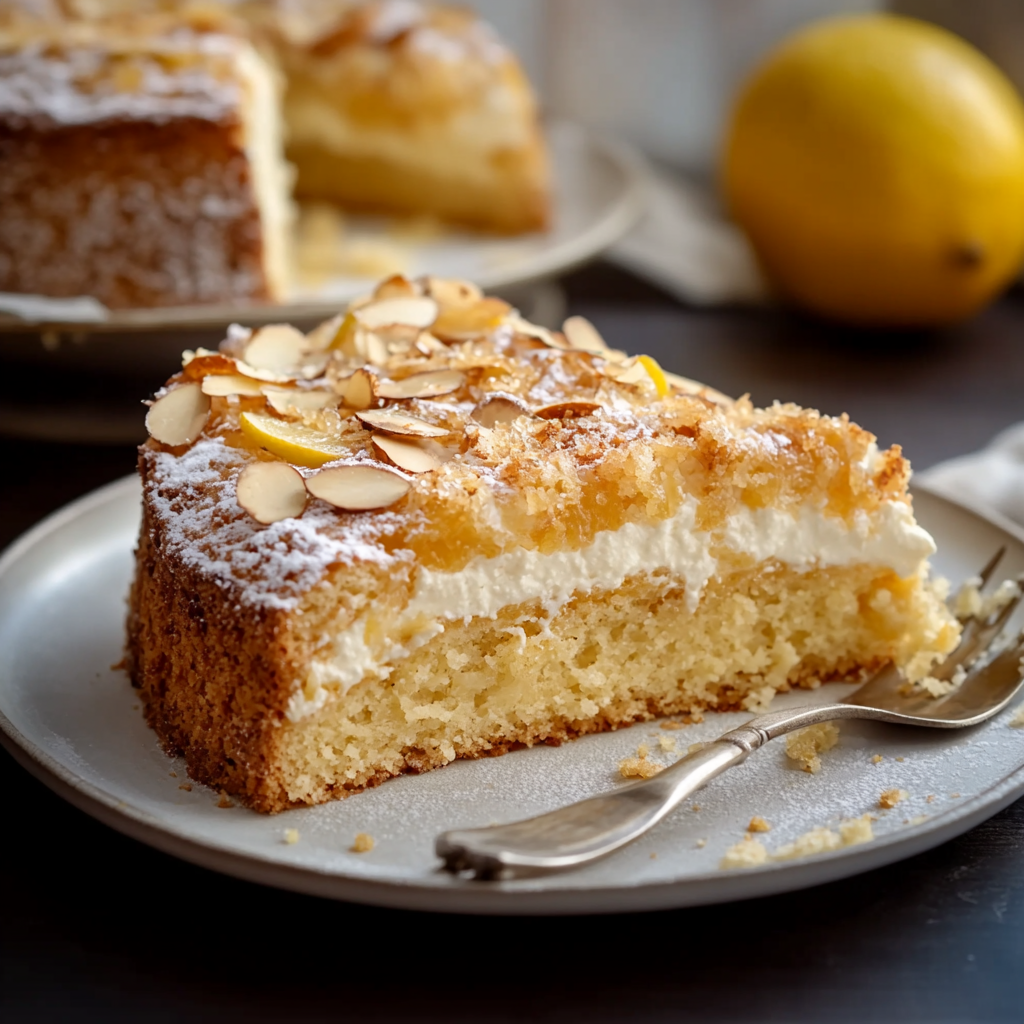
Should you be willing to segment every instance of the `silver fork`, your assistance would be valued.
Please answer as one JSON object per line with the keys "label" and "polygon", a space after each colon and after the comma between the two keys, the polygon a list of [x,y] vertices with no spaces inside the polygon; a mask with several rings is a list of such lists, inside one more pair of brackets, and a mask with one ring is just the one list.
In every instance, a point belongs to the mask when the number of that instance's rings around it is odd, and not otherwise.
{"label": "silver fork", "polygon": [[[727,733],[650,778],[527,820],[491,827],[448,831],[438,836],[435,847],[447,870],[486,880],[532,876],[580,866],[615,851],[651,829],[686,798],[770,740],[803,727],[839,719],[862,719],[946,729],[968,728],[992,717],[1011,703],[1023,683],[1024,630],[986,661],[984,656],[999,646],[996,640],[1020,602],[1020,594],[986,618],[962,618],[963,632],[958,647],[932,675],[950,681],[959,670],[969,670],[960,686],[944,697],[934,698],[914,691],[895,668],[884,669],[838,703],[766,713]],[[1000,549],[980,573],[983,587],[988,584],[1006,549]]]}

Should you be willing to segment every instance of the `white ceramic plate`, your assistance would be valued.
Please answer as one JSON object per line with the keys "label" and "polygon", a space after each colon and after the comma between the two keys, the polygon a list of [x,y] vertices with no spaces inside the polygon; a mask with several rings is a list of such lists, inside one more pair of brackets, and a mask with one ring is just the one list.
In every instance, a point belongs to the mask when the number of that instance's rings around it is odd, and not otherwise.
{"label": "white ceramic plate", "polygon": [[[547,128],[554,179],[553,224],[549,231],[517,237],[498,237],[452,230],[430,239],[402,244],[410,263],[406,271],[411,277],[426,273],[472,280],[489,292],[498,292],[561,273],[596,256],[622,236],[634,224],[643,206],[647,171],[642,155],[624,144],[603,139],[574,124],[557,123]],[[66,316],[54,305],[39,314],[67,333],[99,339],[126,333],[133,335],[172,330],[223,330],[231,321],[252,324],[281,321],[300,322],[318,321],[336,314],[339,305],[364,292],[376,281],[373,277],[340,277],[311,286],[297,287],[290,301],[272,305],[230,304],[110,311],[104,320],[75,321],[77,307],[71,305]],[[354,218],[346,220],[346,235],[366,241],[396,244],[388,219]],[[2,332],[25,332],[25,322],[0,315],[0,346],[11,346]]]}
{"label": "white ceramic plate", "polygon": [[[473,883],[440,872],[432,840],[440,830],[522,818],[623,784],[616,764],[646,742],[659,758],[658,738],[673,737],[680,748],[712,738],[749,717],[742,714],[709,715],[702,724],[667,733],[651,723],[554,747],[539,747],[492,759],[459,762],[420,776],[407,776],[333,804],[266,817],[239,807],[219,808],[216,794],[197,784],[187,793],[183,765],[166,757],[143,721],[138,701],[123,672],[110,668],[122,654],[124,607],[139,509],[139,486],[133,478],[100,490],[46,519],[0,558],[0,726],[5,743],[22,764],[72,803],[127,834],[196,863],[251,880],[325,896],[406,908],[497,913],[578,913],[665,908],[771,894],[841,878],[916,854],[969,829],[1024,793],[1024,731],[1007,727],[1014,708],[975,730],[955,733],[858,723],[843,724],[841,740],[816,776],[795,769],[778,741],[712,783],[698,797],[699,811],[686,804],[636,844],[583,870],[540,879],[501,883]],[[723,850],[741,838],[752,815],[762,815],[773,825],[765,843],[772,849],[809,829],[873,810],[883,789],[906,788],[909,800],[877,816],[875,841],[829,854],[742,871],[718,870]],[[1024,572],[1024,537],[1010,524],[997,524],[927,492],[917,492],[916,514],[939,542],[938,570],[956,581],[974,573],[1001,544],[1008,547],[1004,573]],[[371,853],[351,853],[352,838],[363,831],[377,840]],[[845,692],[834,685],[811,695],[826,700]],[[287,846],[282,836],[287,828],[299,829],[300,842]],[[777,702],[807,702],[804,692]]]}

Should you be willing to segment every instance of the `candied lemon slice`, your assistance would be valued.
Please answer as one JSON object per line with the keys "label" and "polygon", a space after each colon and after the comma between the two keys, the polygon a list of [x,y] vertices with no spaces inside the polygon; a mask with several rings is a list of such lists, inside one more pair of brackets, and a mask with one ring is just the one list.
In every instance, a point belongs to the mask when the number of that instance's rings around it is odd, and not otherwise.
{"label": "candied lemon slice", "polygon": [[638,355],[638,361],[644,368],[654,383],[656,387],[659,397],[663,397],[667,395],[669,391],[669,386],[665,375],[661,367],[654,358],[647,355]]}
{"label": "candied lemon slice", "polygon": [[331,461],[350,456],[352,451],[340,440],[299,423],[281,420],[267,414],[255,412],[243,412],[240,418],[241,429],[250,439],[273,454],[295,464],[310,467],[319,467]]}

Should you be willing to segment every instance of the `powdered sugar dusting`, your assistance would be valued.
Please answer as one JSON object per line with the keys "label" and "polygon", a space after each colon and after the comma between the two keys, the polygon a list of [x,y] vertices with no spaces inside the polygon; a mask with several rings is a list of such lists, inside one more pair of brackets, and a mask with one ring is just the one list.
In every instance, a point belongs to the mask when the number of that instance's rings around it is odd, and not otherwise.
{"label": "powdered sugar dusting", "polygon": [[374,562],[385,564],[395,560],[380,545],[361,533],[356,522],[341,540],[322,527],[337,521],[337,512],[320,503],[311,507],[301,519],[290,518],[261,527],[238,506],[235,495],[235,478],[249,459],[246,453],[229,447],[219,439],[202,440],[179,457],[166,452],[152,453],[153,466],[147,486],[147,500],[161,524],[163,542],[171,555],[226,587],[238,588],[240,603],[253,607],[288,610],[335,565]]}
{"label": "powdered sugar dusting", "polygon": [[182,34],[164,38],[147,53],[137,45],[129,48],[94,40],[92,44],[58,49],[45,40],[36,40],[14,51],[0,54],[0,116],[10,124],[78,125],[128,119],[164,123],[176,118],[191,117],[217,122],[236,117],[243,96],[237,79],[224,70],[242,43],[221,36]]}

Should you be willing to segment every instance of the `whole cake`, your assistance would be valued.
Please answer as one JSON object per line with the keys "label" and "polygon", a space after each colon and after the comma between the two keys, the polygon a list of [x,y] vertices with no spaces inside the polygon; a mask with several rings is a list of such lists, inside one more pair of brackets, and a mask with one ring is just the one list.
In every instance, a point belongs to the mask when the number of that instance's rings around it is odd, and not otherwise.
{"label": "whole cake", "polygon": [[228,0],[174,3],[169,0],[67,0],[61,5],[23,1],[0,7],[0,290],[61,297],[91,295],[113,308],[285,299],[290,283],[293,195],[356,209],[420,215],[498,232],[520,233],[545,227],[549,217],[549,174],[534,96],[513,54],[470,12],[400,0],[289,0]]}
{"label": "whole cake", "polygon": [[926,578],[933,541],[915,522],[906,488],[909,468],[897,447],[880,453],[871,435],[847,420],[787,404],[762,410],[661,370],[653,359],[610,350],[587,320],[571,318],[560,333],[538,328],[464,281],[393,279],[307,336],[286,325],[231,332],[219,351],[194,351],[148,410],[149,441],[139,449],[144,508],[129,621],[129,663],[149,720],[168,750],[185,755],[190,774],[264,812],[325,801],[403,773],[619,726],[669,712],[763,707],[776,691],[853,677],[893,661],[917,679],[958,642],[958,626]]}

